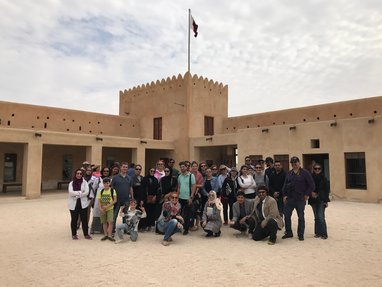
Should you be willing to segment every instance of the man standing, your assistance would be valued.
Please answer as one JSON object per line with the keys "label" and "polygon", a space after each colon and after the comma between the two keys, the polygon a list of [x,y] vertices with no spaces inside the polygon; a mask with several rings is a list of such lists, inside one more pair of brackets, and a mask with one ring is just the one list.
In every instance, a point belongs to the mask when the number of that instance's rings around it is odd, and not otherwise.
{"label": "man standing", "polygon": [[269,195],[273,197],[276,200],[279,212],[282,217],[283,214],[284,205],[283,202],[283,196],[282,189],[285,181],[286,175],[285,171],[283,170],[282,165],[280,161],[275,161],[274,166],[274,172],[270,174],[269,179]]}
{"label": "man standing", "polygon": [[[125,162],[121,164],[120,173],[116,175],[112,178],[111,186],[117,191],[117,201],[114,206],[113,229],[113,233],[115,233],[116,221],[119,211],[121,206],[129,206],[129,200],[134,198],[133,194],[132,181],[130,177],[127,173],[128,169],[128,164]],[[123,217],[123,224],[127,220]]]}
{"label": "man standing", "polygon": [[192,224],[194,219],[193,216],[193,212],[192,208],[193,200],[195,196],[196,188],[196,180],[194,175],[189,171],[188,172],[188,167],[186,162],[180,162],[180,174],[178,178],[178,185],[177,192],[179,196],[179,200],[182,209],[181,213],[184,220],[183,231],[183,235],[187,235],[189,230],[190,225]]}
{"label": "man standing", "polygon": [[259,186],[257,192],[258,196],[254,200],[254,204],[253,213],[255,213],[258,220],[255,230],[253,232],[252,238],[256,241],[261,240],[269,236],[268,244],[273,246],[276,242],[277,234],[277,230],[283,228],[284,223],[278,211],[276,200],[268,195],[268,188],[265,186]]}
{"label": "man standing", "polygon": [[180,173],[178,169],[175,168],[175,160],[171,158],[170,158],[168,162],[168,167],[171,167],[172,171],[172,176],[177,179]]}
{"label": "man standing", "polygon": [[315,184],[310,172],[302,168],[298,157],[293,156],[290,161],[292,168],[287,174],[285,182],[283,187],[284,201],[285,206],[284,210],[285,222],[285,235],[281,238],[284,239],[293,237],[291,226],[291,218],[293,210],[296,209],[298,217],[298,227],[297,231],[299,240],[302,241],[304,240],[304,235],[305,225],[304,212],[306,201],[309,197],[315,188]]}

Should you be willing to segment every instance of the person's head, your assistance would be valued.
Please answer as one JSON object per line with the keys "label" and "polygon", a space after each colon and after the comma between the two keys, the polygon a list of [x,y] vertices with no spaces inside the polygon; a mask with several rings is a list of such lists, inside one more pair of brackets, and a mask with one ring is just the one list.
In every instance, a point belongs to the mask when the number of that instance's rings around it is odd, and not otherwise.
{"label": "person's head", "polygon": [[202,173],[206,173],[205,172],[207,168],[207,166],[205,162],[201,162],[199,165],[199,168]]}
{"label": "person's head", "polygon": [[135,163],[130,163],[129,168],[135,168]]}
{"label": "person's head", "polygon": [[156,164],[156,168],[160,171],[163,171],[164,169],[164,161],[162,160],[158,160]]}
{"label": "person's head", "polygon": [[121,163],[121,166],[120,170],[122,174],[126,174],[128,169],[128,164],[126,162],[122,162],[124,163]]}
{"label": "person's head", "polygon": [[105,177],[104,179],[103,177],[103,183],[104,189],[108,189],[110,186],[111,181],[109,177]]}
{"label": "person's head", "polygon": [[320,174],[322,171],[322,166],[320,164],[316,163],[315,163],[313,167],[313,170],[314,174]]}
{"label": "person's head", "polygon": [[253,175],[254,175],[255,171],[253,167],[252,166],[248,166],[248,174]]}
{"label": "person's head", "polygon": [[155,168],[152,167],[148,169],[147,172],[147,176],[154,176],[155,172]]}
{"label": "person's head", "polygon": [[114,165],[112,168],[111,173],[111,175],[115,175],[119,173],[120,169],[118,165]]}
{"label": "person's head", "polygon": [[242,165],[240,169],[240,174],[245,175],[249,174],[248,173],[248,169],[247,165]]}
{"label": "person's head", "polygon": [[214,175],[215,177],[218,173],[218,169],[216,165],[212,165],[211,168],[213,177]]}
{"label": "person's head", "polygon": [[240,204],[244,203],[245,199],[245,195],[243,191],[238,191],[240,192],[237,192],[236,198],[238,203]]}
{"label": "person's head", "polygon": [[173,168],[175,164],[175,160],[171,158],[170,158],[168,162],[168,166]]}
{"label": "person's head", "polygon": [[198,166],[199,166],[197,162],[195,161],[194,160],[191,164],[191,171],[194,173],[198,171]]}
{"label": "person's head", "polygon": [[100,167],[101,166],[97,165],[93,167],[93,172],[99,172],[100,171]]}
{"label": "person's head", "polygon": [[215,201],[217,197],[216,192],[213,190],[211,190],[208,195],[208,200],[211,202]]}
{"label": "person's head", "polygon": [[220,174],[226,175],[228,170],[227,171],[227,166],[223,164],[221,166],[220,164],[219,170]]}
{"label": "person's head", "polygon": [[186,161],[184,162],[187,168],[187,171],[190,171],[191,166],[191,162],[190,161]]}
{"label": "person's head", "polygon": [[178,193],[176,192],[171,192],[170,195],[170,199],[172,203],[176,204],[178,202],[179,198]]}
{"label": "person's head", "polygon": [[265,163],[267,167],[272,167],[272,166],[274,162],[272,157],[267,157],[266,156]]}
{"label": "person's head", "polygon": [[245,159],[245,165],[251,165],[251,158],[248,156],[246,156]]}
{"label": "person's head", "polygon": [[110,175],[110,171],[108,167],[103,167],[101,170],[101,176],[102,178],[107,177]]}
{"label": "person's head", "polygon": [[294,157],[291,157],[290,161],[292,168],[292,169],[296,170],[299,169],[301,164],[300,165],[300,161],[298,157],[296,156],[292,156]]}
{"label": "person's head", "polygon": [[238,174],[238,172],[236,168],[237,167],[232,167],[229,173],[232,178],[236,178]]}
{"label": "person's head", "polygon": [[135,199],[131,199],[129,202],[129,206],[130,210],[135,210],[136,209],[136,205],[137,203]]}
{"label": "person's head", "polygon": [[142,166],[140,164],[136,164],[135,167],[135,175],[141,175],[142,170]]}
{"label": "person's head", "polygon": [[184,161],[183,161],[179,163],[179,165],[181,173],[185,174],[185,172],[186,174],[188,170],[187,166],[187,163]]}
{"label": "person's head", "polygon": [[90,166],[88,166],[85,170],[86,175],[92,175],[93,171],[92,167]]}
{"label": "person's head", "polygon": [[85,169],[90,166],[92,165],[87,161],[85,161],[82,163],[82,167]]}
{"label": "person's head", "polygon": [[282,165],[280,161],[275,161],[274,163],[274,167],[276,171],[276,172],[280,172],[282,169]]}
{"label": "person's head", "polygon": [[81,179],[83,176],[83,170],[79,168],[80,169],[77,169],[75,170],[73,179]]}
{"label": "person's head", "polygon": [[258,163],[261,165],[262,169],[264,169],[265,163],[266,162],[262,159],[261,159],[257,161],[259,162]]}
{"label": "person's head", "polygon": [[255,173],[259,175],[260,174],[262,173],[262,167],[260,163],[257,163],[255,166]]}
{"label": "person's head", "polygon": [[257,194],[260,200],[263,201],[267,195],[268,193],[268,188],[266,186],[262,185],[260,185],[257,189]]}
{"label": "person's head", "polygon": [[165,167],[164,172],[165,172],[165,176],[172,176],[172,168],[170,167]]}

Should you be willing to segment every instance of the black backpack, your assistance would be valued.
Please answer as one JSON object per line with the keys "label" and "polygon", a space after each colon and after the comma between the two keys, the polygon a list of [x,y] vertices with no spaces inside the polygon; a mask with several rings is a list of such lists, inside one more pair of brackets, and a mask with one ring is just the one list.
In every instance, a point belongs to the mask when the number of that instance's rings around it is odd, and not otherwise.
{"label": "black backpack", "polygon": [[[113,188],[109,188],[111,189],[111,194],[113,202],[114,200],[114,189]],[[101,191],[101,197],[102,197],[104,190],[103,188]]]}

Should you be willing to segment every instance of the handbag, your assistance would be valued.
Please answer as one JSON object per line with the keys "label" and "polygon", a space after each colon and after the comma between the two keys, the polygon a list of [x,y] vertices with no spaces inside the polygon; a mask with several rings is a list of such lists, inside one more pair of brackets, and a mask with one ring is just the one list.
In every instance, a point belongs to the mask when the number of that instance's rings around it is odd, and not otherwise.
{"label": "handbag", "polygon": [[156,195],[147,195],[147,203],[150,204],[155,204],[156,202]]}

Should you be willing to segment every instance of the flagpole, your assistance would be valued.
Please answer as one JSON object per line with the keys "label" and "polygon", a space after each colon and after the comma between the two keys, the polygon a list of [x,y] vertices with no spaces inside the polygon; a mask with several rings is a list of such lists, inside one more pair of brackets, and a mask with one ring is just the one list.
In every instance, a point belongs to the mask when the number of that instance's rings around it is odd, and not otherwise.
{"label": "flagpole", "polygon": [[191,20],[190,21],[191,17],[191,11],[189,8],[188,23],[188,73],[190,73],[190,38],[191,22],[190,24]]}

